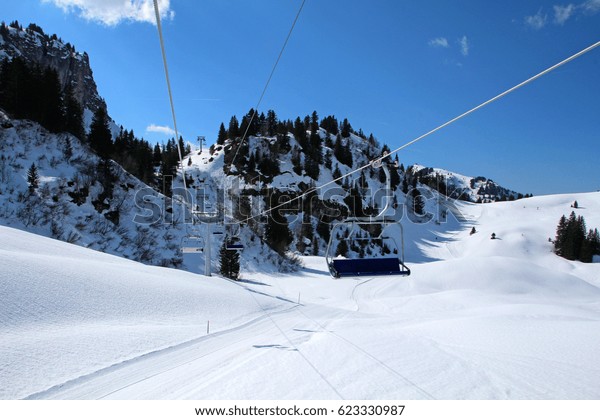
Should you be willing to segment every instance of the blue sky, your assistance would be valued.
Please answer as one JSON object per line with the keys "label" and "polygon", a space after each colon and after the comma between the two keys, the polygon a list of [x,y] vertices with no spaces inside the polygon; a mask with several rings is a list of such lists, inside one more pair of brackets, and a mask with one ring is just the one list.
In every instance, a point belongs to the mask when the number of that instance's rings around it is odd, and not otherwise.
{"label": "blue sky", "polygon": [[[600,40],[600,0],[547,1],[541,0],[491,2],[487,1],[308,0],[260,109],[274,109],[281,118],[293,118],[317,111],[321,117],[332,114],[377,137],[393,149],[584,48]],[[600,51],[600,48],[400,153],[400,161],[444,168],[469,175],[483,175],[522,193],[543,194],[600,190]],[[179,129],[188,141],[204,134],[210,142],[215,140],[219,124],[254,107],[302,0],[162,0],[164,33]],[[151,1],[108,0],[101,2],[89,0],[0,0],[3,21],[37,22],[47,33],[54,33],[89,54],[99,92],[106,100],[113,119],[151,142],[166,141],[168,134],[151,130],[151,126],[172,127],[156,27],[151,22]]]}

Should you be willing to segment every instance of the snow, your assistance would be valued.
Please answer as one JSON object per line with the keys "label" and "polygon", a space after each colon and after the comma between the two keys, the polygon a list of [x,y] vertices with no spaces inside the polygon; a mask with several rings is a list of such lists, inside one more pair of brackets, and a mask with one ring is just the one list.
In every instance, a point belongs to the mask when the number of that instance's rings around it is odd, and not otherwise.
{"label": "snow", "polygon": [[[304,257],[304,268],[296,274],[269,273],[259,267],[244,274],[240,282],[145,265],[6,227],[0,229],[0,398],[67,399],[559,399],[600,399],[600,266],[563,260],[552,253],[548,237],[553,237],[559,217],[571,212],[570,204],[576,199],[589,227],[600,226],[600,192],[540,197],[504,203],[458,205],[463,217],[438,225],[404,223],[406,233],[421,232],[419,253],[411,251],[407,263],[414,274],[405,278],[385,277],[333,280],[328,276],[323,257]],[[473,225],[479,232],[468,235]]]}

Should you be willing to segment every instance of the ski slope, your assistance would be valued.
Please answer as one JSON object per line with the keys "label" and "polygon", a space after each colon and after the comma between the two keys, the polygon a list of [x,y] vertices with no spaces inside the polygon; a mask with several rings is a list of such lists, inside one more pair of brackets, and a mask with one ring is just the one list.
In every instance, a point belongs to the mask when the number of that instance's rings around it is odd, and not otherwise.
{"label": "ski slope", "polygon": [[[430,237],[410,237],[409,246],[419,246],[427,259],[408,261],[414,274],[407,278],[380,277],[332,280],[321,257],[304,257],[305,268],[297,273],[244,272],[241,283],[174,270],[149,266],[5,227],[0,228],[0,398],[12,399],[599,399],[600,391],[600,265],[566,261],[554,255],[547,237],[553,237],[559,217],[573,210],[568,206],[576,199],[589,227],[600,226],[600,192],[531,198],[514,202],[458,206],[464,217],[450,229],[431,223]],[[477,234],[469,235],[472,226],[476,226]],[[490,240],[492,231],[500,239]]]}

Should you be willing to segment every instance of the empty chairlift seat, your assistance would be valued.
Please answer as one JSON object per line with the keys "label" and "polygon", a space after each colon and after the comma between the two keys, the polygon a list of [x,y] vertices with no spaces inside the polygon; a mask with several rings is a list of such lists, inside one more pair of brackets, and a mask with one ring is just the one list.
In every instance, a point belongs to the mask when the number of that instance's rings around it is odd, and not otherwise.
{"label": "empty chairlift seat", "polygon": [[329,267],[331,274],[335,277],[389,275],[410,275],[410,271],[398,258],[392,257],[384,257],[380,258],[358,259],[336,259],[332,260]]}

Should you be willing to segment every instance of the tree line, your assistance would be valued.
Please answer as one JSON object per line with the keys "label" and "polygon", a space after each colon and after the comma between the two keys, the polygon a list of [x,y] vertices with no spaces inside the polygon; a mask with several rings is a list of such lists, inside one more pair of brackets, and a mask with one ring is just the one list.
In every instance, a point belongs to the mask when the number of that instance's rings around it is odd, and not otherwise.
{"label": "tree line", "polygon": [[556,254],[569,260],[575,260],[588,263],[593,262],[593,255],[600,255],[600,237],[598,229],[590,229],[586,233],[586,224],[583,216],[577,216],[573,210],[568,218],[564,214],[560,219],[557,227],[556,236],[554,243],[554,250]]}
{"label": "tree line", "polygon": [[37,122],[51,132],[55,133],[62,132],[69,132],[79,138],[84,138],[83,117],[83,111],[81,106],[74,96],[70,84],[63,92],[58,74],[55,70],[49,67],[43,68],[36,64],[31,64],[19,56],[10,61],[6,58],[0,63],[0,106],[16,119],[27,119]]}

